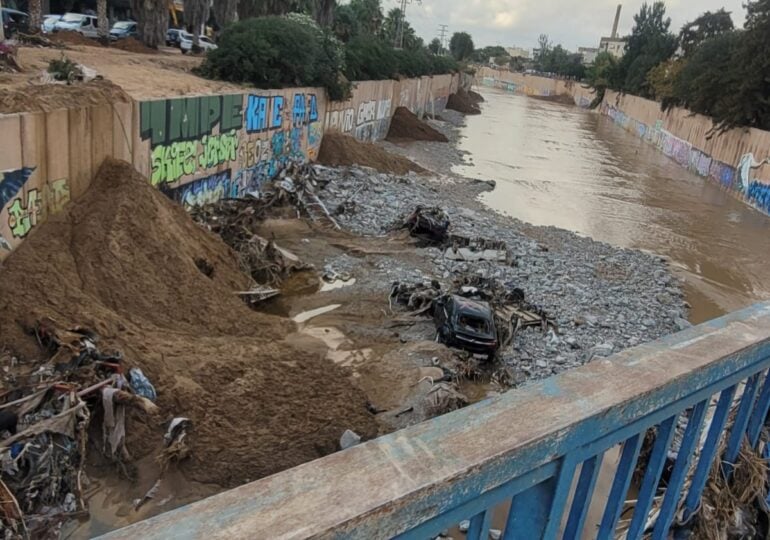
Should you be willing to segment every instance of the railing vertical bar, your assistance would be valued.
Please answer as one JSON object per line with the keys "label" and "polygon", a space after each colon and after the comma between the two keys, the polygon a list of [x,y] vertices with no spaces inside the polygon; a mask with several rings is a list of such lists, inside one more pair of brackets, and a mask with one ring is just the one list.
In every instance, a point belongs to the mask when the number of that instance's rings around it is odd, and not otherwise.
{"label": "railing vertical bar", "polygon": [[658,426],[658,431],[642,482],[630,526],[626,536],[627,540],[639,540],[643,534],[648,515],[666,459],[667,451],[674,434],[677,422],[678,414],[674,414]]}
{"label": "railing vertical bar", "polygon": [[504,532],[504,540],[528,539],[542,538],[546,527],[556,484],[556,475],[514,496],[512,500]]}
{"label": "railing vertical bar", "polygon": [[605,509],[597,538],[602,539],[614,539],[614,531],[621,513],[632,477],[643,439],[643,433],[638,433],[628,438],[624,443],[619,463]]}
{"label": "railing vertical bar", "polygon": [[579,462],[574,456],[574,454],[569,454],[562,457],[557,482],[551,502],[548,520],[543,536],[545,538],[555,538],[558,532],[577,466]]}
{"label": "railing vertical bar", "polygon": [[762,427],[765,421],[770,405],[770,370],[768,370],[761,392],[753,412],[749,421],[748,434],[749,442],[752,448],[756,447]]}
{"label": "railing vertical bar", "polygon": [[573,498],[572,504],[563,537],[566,540],[571,540],[579,538],[583,529],[586,517],[591,501],[596,482],[603,458],[603,452],[584,461],[582,465],[580,474]]}
{"label": "railing vertical bar", "polygon": [[724,455],[723,460],[723,469],[725,477],[729,478],[731,475],[740,450],[743,439],[753,407],[758,388],[759,374],[754,374],[748,378],[741,399],[733,424],[730,431],[730,435]]}
{"label": "railing vertical bar", "polygon": [[685,502],[684,517],[686,521],[698,507],[701,494],[708,478],[712,463],[719,447],[719,442],[726,424],[737,387],[737,384],[721,391],[716,407],[698,462]]}
{"label": "railing vertical bar", "polygon": [[469,528],[466,537],[467,540],[487,540],[489,533],[490,526],[492,515],[492,509],[490,508],[477,514],[471,518]]}
{"label": "railing vertical bar", "polygon": [[653,533],[653,540],[665,540],[668,535],[668,530],[673,520],[686,474],[689,469],[690,460],[699,440],[702,425],[709,401],[708,399],[698,403],[692,410],[667,487],[659,515]]}

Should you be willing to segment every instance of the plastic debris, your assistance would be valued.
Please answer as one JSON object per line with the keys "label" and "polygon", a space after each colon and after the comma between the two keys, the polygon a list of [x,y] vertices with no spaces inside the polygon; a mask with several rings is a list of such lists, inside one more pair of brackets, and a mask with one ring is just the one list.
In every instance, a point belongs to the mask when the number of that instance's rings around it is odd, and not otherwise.
{"label": "plastic debris", "polygon": [[146,398],[154,402],[157,398],[156,390],[149,380],[144,374],[141,369],[136,367],[129,370],[129,377],[131,386],[137,394]]}
{"label": "plastic debris", "polygon": [[348,429],[343,434],[340,439],[340,446],[342,450],[344,450],[353,446],[358,445],[361,441],[361,437],[354,432]]}

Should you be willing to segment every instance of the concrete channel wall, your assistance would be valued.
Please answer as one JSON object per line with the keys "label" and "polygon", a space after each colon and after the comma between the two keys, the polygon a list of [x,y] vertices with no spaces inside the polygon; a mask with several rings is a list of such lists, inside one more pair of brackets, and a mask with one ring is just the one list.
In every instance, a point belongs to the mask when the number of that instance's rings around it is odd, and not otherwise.
{"label": "concrete channel wall", "polygon": [[442,112],[450,93],[457,91],[461,79],[458,74],[395,81],[368,81],[356,83],[351,100],[330,103],[323,88],[293,88],[278,90],[245,90],[239,93],[168,98],[0,116],[0,261],[22,242],[35,227],[85,191],[105,157],[116,157],[130,162],[156,186],[181,203],[188,207],[254,191],[289,163],[316,160],[324,132],[343,132],[363,141],[376,141],[386,137],[395,108],[403,105],[419,115]]}
{"label": "concrete channel wall", "polygon": [[[657,148],[682,166],[703,177],[710,179],[764,213],[770,214],[770,162],[764,163],[770,156],[770,132],[751,128],[738,128],[717,135],[713,131],[713,124],[710,118],[678,107],[663,113],[660,103],[635,96],[608,90],[598,110],[621,126]],[[493,69],[485,67],[476,72],[475,84],[501,89],[518,94],[541,97],[568,96],[577,106],[588,107],[595,98],[594,90],[579,83]]]}

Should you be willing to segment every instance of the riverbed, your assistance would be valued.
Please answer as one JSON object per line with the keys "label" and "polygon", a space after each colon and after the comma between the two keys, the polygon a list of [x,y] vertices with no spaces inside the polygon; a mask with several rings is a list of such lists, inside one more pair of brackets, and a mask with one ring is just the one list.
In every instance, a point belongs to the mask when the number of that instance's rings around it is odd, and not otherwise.
{"label": "riverbed", "polygon": [[451,172],[464,177],[496,180],[496,189],[480,196],[480,200],[495,211],[535,225],[552,225],[618,246],[639,249],[665,256],[685,283],[686,296],[692,307],[688,318],[695,324],[770,297],[770,266],[765,261],[770,249],[770,218],[732,196],[710,181],[688,171],[644,141],[594,111],[485,88],[480,90],[485,99],[481,116],[468,116],[460,131],[458,147],[465,155],[464,163],[454,166]]}

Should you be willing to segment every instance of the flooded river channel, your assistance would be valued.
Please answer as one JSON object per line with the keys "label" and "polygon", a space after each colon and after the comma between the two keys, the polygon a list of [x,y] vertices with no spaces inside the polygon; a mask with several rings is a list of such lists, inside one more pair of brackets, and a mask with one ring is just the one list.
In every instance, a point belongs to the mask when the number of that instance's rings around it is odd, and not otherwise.
{"label": "flooded river channel", "polygon": [[688,171],[650,145],[599,114],[564,105],[483,88],[483,115],[468,117],[458,146],[468,154],[466,164],[455,167],[454,172],[467,177],[496,180],[497,189],[482,196],[482,201],[495,210],[536,225],[553,225],[619,246],[643,249],[669,258],[675,270],[685,280],[691,320],[694,324],[770,297],[770,218],[737,200],[710,181]]}

